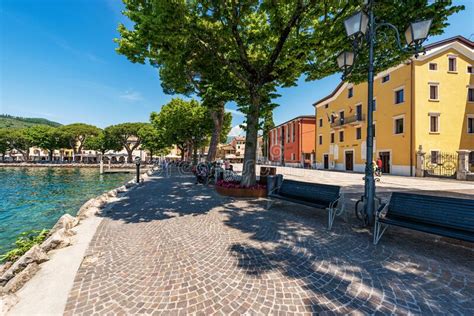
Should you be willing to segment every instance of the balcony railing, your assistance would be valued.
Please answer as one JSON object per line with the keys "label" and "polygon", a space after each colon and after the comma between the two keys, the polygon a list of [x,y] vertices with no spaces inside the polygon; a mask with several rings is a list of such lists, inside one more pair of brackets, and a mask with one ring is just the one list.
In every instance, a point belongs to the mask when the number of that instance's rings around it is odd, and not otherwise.
{"label": "balcony railing", "polygon": [[365,115],[363,114],[355,114],[357,115],[350,116],[343,118],[339,118],[335,119],[335,122],[330,124],[331,128],[338,127],[348,124],[361,122],[364,121],[365,121]]}

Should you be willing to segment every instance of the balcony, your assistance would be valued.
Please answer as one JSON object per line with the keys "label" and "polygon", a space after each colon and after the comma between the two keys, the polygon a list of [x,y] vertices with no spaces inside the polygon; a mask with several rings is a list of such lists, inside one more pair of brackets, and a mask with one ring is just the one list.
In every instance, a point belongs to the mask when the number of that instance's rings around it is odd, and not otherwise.
{"label": "balcony", "polygon": [[330,124],[331,128],[339,128],[344,126],[348,124],[355,125],[359,124],[361,122],[365,121],[365,115],[363,114],[357,114],[355,115],[346,117],[342,119],[340,118],[336,118],[334,123],[332,123]]}

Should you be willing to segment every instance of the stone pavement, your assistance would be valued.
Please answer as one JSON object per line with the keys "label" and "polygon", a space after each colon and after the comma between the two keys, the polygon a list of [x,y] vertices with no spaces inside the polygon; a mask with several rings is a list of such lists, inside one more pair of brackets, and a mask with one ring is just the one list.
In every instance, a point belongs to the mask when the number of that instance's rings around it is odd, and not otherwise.
{"label": "stone pavement", "polygon": [[153,177],[111,208],[98,228],[75,278],[65,310],[65,315],[82,314],[202,314],[340,314],[352,312],[356,314],[382,313],[413,314],[474,314],[474,250],[442,242],[432,236],[394,229],[389,229],[377,248],[371,244],[371,236],[368,231],[336,219],[333,230],[329,232],[325,229],[326,212],[284,204],[277,204],[270,210],[264,210],[262,200],[234,200],[216,195],[212,188],[194,184],[193,178],[185,175],[174,175],[169,178]]}

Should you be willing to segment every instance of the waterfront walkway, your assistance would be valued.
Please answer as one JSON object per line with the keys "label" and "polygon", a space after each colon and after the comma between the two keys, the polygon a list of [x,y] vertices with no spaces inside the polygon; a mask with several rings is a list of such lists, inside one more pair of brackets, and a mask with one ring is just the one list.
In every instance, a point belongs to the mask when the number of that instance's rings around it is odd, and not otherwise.
{"label": "waterfront walkway", "polygon": [[106,213],[91,243],[77,274],[66,305],[65,315],[101,313],[134,314],[140,313],[153,314],[182,314],[196,312],[203,315],[214,314],[266,314],[279,312],[312,313],[331,311],[338,314],[354,311],[366,314],[378,311],[384,313],[447,314],[474,314],[474,305],[472,299],[474,291],[474,250],[439,241],[433,236],[390,228],[377,248],[371,244],[371,236],[368,231],[336,219],[333,231],[329,232],[325,229],[326,213],[294,206],[276,206],[270,210],[264,210],[262,201],[237,201],[216,195],[211,188],[195,185],[192,176],[173,176],[169,178],[152,177],[143,185],[133,190]]}

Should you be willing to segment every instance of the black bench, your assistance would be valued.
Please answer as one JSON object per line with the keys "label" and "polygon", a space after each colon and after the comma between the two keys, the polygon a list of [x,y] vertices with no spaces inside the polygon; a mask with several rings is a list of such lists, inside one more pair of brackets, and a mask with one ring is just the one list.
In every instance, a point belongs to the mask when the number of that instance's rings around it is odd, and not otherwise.
{"label": "black bench", "polygon": [[464,199],[395,192],[392,195],[389,203],[381,206],[377,212],[375,220],[374,233],[374,244],[376,245],[389,225],[397,226],[441,236],[453,238],[470,242],[474,242],[474,199]]}
{"label": "black bench", "polygon": [[[328,210],[328,229],[331,229],[336,215],[341,215],[343,211],[343,196],[340,192],[340,186],[295,181],[285,179],[278,185],[269,192],[268,197],[271,199],[279,199],[316,208]],[[267,208],[271,208],[272,201],[268,200]],[[342,207],[337,208],[338,205],[342,205]]]}

